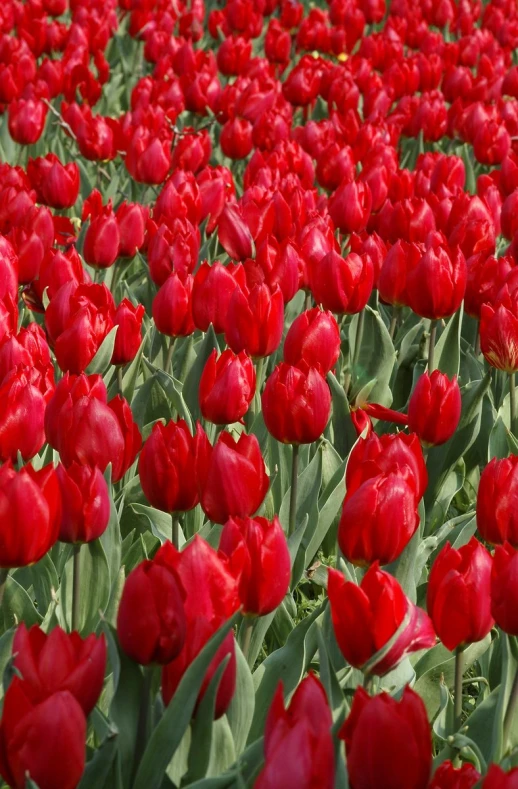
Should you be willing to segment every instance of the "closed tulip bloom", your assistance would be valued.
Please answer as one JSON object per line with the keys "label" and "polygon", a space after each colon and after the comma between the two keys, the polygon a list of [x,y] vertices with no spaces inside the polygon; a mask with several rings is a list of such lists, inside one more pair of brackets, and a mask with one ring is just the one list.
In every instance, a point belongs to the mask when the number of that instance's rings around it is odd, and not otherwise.
{"label": "closed tulip bloom", "polygon": [[35,98],[30,97],[28,98],[21,98],[10,103],[8,109],[8,125],[9,133],[13,140],[22,145],[31,145],[37,142],[41,136],[44,128],[47,115],[47,107],[43,102]]}
{"label": "closed tulip bloom", "polygon": [[54,449],[58,448],[59,435],[62,409],[68,410],[76,403],[84,398],[92,398],[99,399],[102,403],[107,403],[107,390],[101,376],[97,374],[87,376],[83,374],[78,376],[66,373],[58,383],[53,396],[48,403],[45,414],[45,431],[47,440]]}
{"label": "closed tulip bloom", "polygon": [[271,522],[262,517],[252,518],[230,518],[226,523],[221,534],[219,549],[240,568],[239,591],[243,614],[263,616],[275,610],[281,603],[289,588],[291,572],[291,561],[285,534],[277,516]]}
{"label": "closed tulip bloom", "polygon": [[311,290],[316,302],[322,305],[324,309],[339,314],[354,314],[361,311],[365,307],[372,291],[374,279],[374,271],[372,261],[368,255],[361,256],[355,253],[350,253],[345,259],[337,251],[330,251],[319,262],[311,265],[310,270],[310,280]]}
{"label": "closed tulip bloom", "polygon": [[199,401],[202,414],[204,418],[216,424],[227,425],[241,420],[247,411],[255,393],[256,385],[256,376],[254,366],[252,361],[245,352],[235,354],[227,348],[218,358],[215,349],[207,360],[200,379],[199,388]]}
{"label": "closed tulip bloom", "polygon": [[21,622],[16,631],[13,642],[13,664],[21,677],[25,694],[34,703],[39,703],[58,691],[69,691],[79,704],[87,717],[93,709],[102,691],[106,665],[106,641],[104,635],[98,636],[91,634],[84,639],[76,632],[67,633],[60,627],[55,627],[47,634],[36,624],[29,629]]}
{"label": "closed tulip bloom", "polygon": [[491,581],[491,613],[497,625],[506,633],[514,636],[518,635],[518,552],[508,542],[501,546],[497,546],[494,553]]}
{"label": "closed tulip bloom", "polygon": [[456,550],[448,542],[436,557],[430,572],[427,593],[427,609],[439,637],[449,650],[483,639],[495,624],[491,614],[490,584],[492,567],[492,558],[484,546],[472,537],[469,543]]}
{"label": "closed tulip bloom", "polygon": [[59,481],[62,504],[62,516],[59,535],[59,540],[63,542],[74,543],[90,542],[100,537],[106,529],[109,523],[111,506],[108,488],[105,478],[98,468],[80,464],[73,462],[66,470],[60,463],[56,471]]}
{"label": "closed tulip bloom", "polygon": [[399,702],[386,692],[370,697],[362,687],[356,690],[349,715],[338,734],[345,742],[350,786],[359,789],[427,789],[432,765],[432,743],[426,708],[420,696],[407,686]]}
{"label": "closed tulip bloom", "polygon": [[20,367],[7,375],[0,387],[0,411],[2,418],[0,425],[0,460],[6,462],[9,458],[15,463],[19,452],[25,461],[32,458],[42,447],[45,442],[44,419],[46,404],[45,398],[40,389],[33,385],[29,377],[30,368]]}
{"label": "closed tulip bloom", "polygon": [[495,764],[491,764],[482,785],[482,789],[518,789],[518,767],[515,768],[506,773],[501,767]]}
{"label": "closed tulip bloom", "polygon": [[481,253],[473,256],[467,261],[468,269],[468,274],[464,305],[465,310],[470,316],[480,319],[482,304],[487,303],[492,303],[496,300],[498,293],[504,284],[508,275],[516,266],[514,259],[509,254],[498,258]]}
{"label": "closed tulip bloom", "polygon": [[229,303],[236,288],[246,289],[246,278],[244,269],[241,264],[235,264],[223,265],[220,261],[215,261],[210,266],[205,260],[195,274],[192,292],[192,314],[196,328],[206,332],[211,322],[216,333],[224,333],[226,329]]}
{"label": "closed tulip bloom", "polygon": [[[340,572],[330,568],[328,575],[328,593],[334,632],[341,651],[349,664],[367,673],[382,676],[393,669],[412,652],[434,646],[436,639],[431,620],[425,612],[415,606],[406,596],[397,580],[388,573],[381,570],[377,561],[369,568],[359,585],[347,581]],[[397,633],[397,637],[387,653],[380,657],[376,656]]]}
{"label": "closed tulip bloom", "polygon": [[332,194],[329,200],[329,213],[336,227],[344,234],[357,233],[362,232],[366,227],[371,213],[372,201],[371,192],[368,185],[362,181],[344,183]]}
{"label": "closed tulip bloom", "polygon": [[193,333],[195,329],[192,316],[192,299],[193,279],[190,274],[182,275],[172,273],[160,288],[153,301],[152,312],[156,327],[161,333],[171,337],[182,336],[187,336]]}
{"label": "closed tulip bloom", "polygon": [[100,268],[109,268],[117,259],[120,242],[120,232],[118,223],[112,209],[111,199],[104,207],[102,203],[102,195],[95,189],[83,204],[82,220],[91,219],[85,235],[83,253],[85,261],[92,266]]}
{"label": "closed tulip bloom", "polygon": [[494,306],[487,304],[482,305],[480,315],[480,341],[482,353],[489,364],[494,367],[511,374],[518,370],[518,317],[517,313],[508,297],[504,297],[503,301],[498,301]]}
{"label": "closed tulip bloom", "polygon": [[140,347],[142,339],[141,330],[143,317],[145,312],[145,308],[141,303],[136,307],[126,298],[121,301],[115,312],[113,320],[117,329],[111,363],[115,365],[123,365],[132,361],[135,357]]}
{"label": "closed tulip bloom", "polygon": [[414,483],[410,484],[401,473],[392,472],[377,475],[363,482],[351,497],[346,497],[343,508],[338,533],[339,546],[347,559],[357,566],[366,566],[376,561],[383,565],[394,561],[402,552],[416,531],[419,523],[419,518]]}
{"label": "closed tulip bloom", "polygon": [[324,688],[320,682],[313,674],[309,674],[298,686],[288,707],[285,706],[281,681],[275,693],[266,719],[264,745],[265,765],[254,785],[254,789],[278,789],[282,786],[303,789],[333,789],[335,777],[335,763],[333,742],[331,733],[332,717]]}
{"label": "closed tulip bloom", "polygon": [[419,378],[411,395],[408,407],[408,421],[409,429],[417,434],[422,443],[426,445],[440,445],[449,440],[454,434],[459,422],[462,408],[460,389],[455,375],[451,381],[444,373],[434,369],[431,375],[427,372],[423,373]]}
{"label": "closed tulip bloom", "polygon": [[274,352],[281,342],[284,325],[284,303],[281,291],[277,285],[271,292],[266,284],[257,285],[248,293],[239,288],[234,291],[228,307],[225,335],[227,343],[236,354],[244,350],[253,358],[259,358],[267,356]]}
{"label": "closed tulip bloom", "polygon": [[195,437],[196,469],[198,489],[202,508],[207,516],[214,522],[224,524],[231,516],[246,517],[253,515],[261,504],[268,490],[269,481],[258,441],[255,435],[241,434],[236,441],[229,432],[223,431],[212,448],[204,431],[199,424]]}
{"label": "closed tulip bloom", "polygon": [[326,375],[336,365],[340,352],[340,333],[338,325],[331,312],[322,310],[317,307],[301,313],[293,322],[286,336],[283,349],[284,359],[289,365],[298,365],[304,361],[308,366],[317,368],[322,375]]}
{"label": "closed tulip bloom", "polygon": [[383,262],[377,284],[380,297],[385,303],[395,306],[403,306],[408,303],[407,288],[407,280],[409,272],[416,266],[422,255],[422,247],[416,243],[412,243],[398,239],[389,250]]}
{"label": "closed tulip bloom", "polygon": [[451,316],[459,308],[464,296],[466,286],[467,274],[466,262],[463,253],[455,246],[452,250],[447,247],[438,245],[427,250],[413,269],[408,273],[406,289],[408,304],[417,315],[432,319],[437,319]]}
{"label": "closed tulip bloom", "polygon": [[166,512],[185,512],[195,507],[199,500],[196,479],[195,452],[195,442],[185,421],[179,419],[177,422],[171,421],[164,425],[159,421],[155,424],[150,435],[143,445],[140,455],[138,469],[142,490],[153,507]]}
{"label": "closed tulip bloom", "polygon": [[184,593],[173,569],[146,559],[127,576],[119,606],[117,620],[117,634],[122,649],[131,659],[143,665],[157,664],[164,665],[176,658],[184,646],[186,631],[186,619],[183,605]]}
{"label": "closed tulip bloom", "polygon": [[59,691],[39,703],[32,703],[24,691],[23,682],[15,676],[5,695],[0,730],[0,773],[12,789],[25,789],[28,776],[42,789],[76,789],[83,773],[85,764],[86,720],[80,705],[68,690]]}
{"label": "closed tulip bloom", "polygon": [[142,126],[138,126],[134,132],[129,143],[125,162],[129,173],[138,182],[148,184],[159,184],[165,181],[171,167],[171,139],[168,132],[160,136],[156,136],[152,131]]}
{"label": "closed tulip bloom", "polygon": [[350,498],[363,482],[382,473],[397,472],[413,487],[417,500],[421,499],[425,493],[428,480],[428,474],[422,449],[417,435],[400,432],[393,434],[384,434],[380,436],[374,433],[369,434],[366,438],[360,438],[353,447],[348,460],[346,471],[346,498]]}
{"label": "closed tulip bloom", "polygon": [[516,505],[518,501],[518,456],[511,455],[502,459],[494,458],[486,465],[481,475],[477,495],[476,512],[478,532],[485,541],[493,545],[500,545],[508,541],[513,547],[518,548],[518,509]]}
{"label": "closed tulip bloom", "polygon": [[267,380],[262,396],[263,419],[268,430],[278,441],[292,444],[311,443],[321,436],[328,422],[331,408],[331,394],[327,383],[318,370],[304,365],[303,369],[281,362]]}
{"label": "closed tulip bloom", "polygon": [[252,124],[246,119],[236,117],[228,120],[223,126],[220,135],[220,144],[223,154],[234,160],[239,160],[247,157],[250,153],[253,147],[252,134]]}
{"label": "closed tulip bloom", "polygon": [[118,256],[130,258],[134,257],[138,251],[144,246],[146,234],[146,223],[149,217],[149,208],[138,203],[130,203],[123,201],[117,209],[115,215],[119,230],[119,243]]}
{"label": "closed tulip bloom", "polygon": [[220,214],[218,221],[218,237],[221,244],[232,260],[243,261],[253,256],[252,236],[248,227],[237,205],[227,203]]}
{"label": "closed tulip bloom", "polygon": [[61,516],[61,500],[58,480],[53,465],[48,465],[36,472],[29,464],[16,473],[9,462],[0,467],[0,513],[5,526],[0,547],[0,567],[9,568],[26,566],[38,562],[55,543],[58,538]]}
{"label": "closed tulip bloom", "polygon": [[481,777],[480,773],[470,764],[466,762],[456,769],[451,761],[447,760],[440,765],[435,771],[428,789],[473,789],[478,783]]}
{"label": "closed tulip bloom", "polygon": [[52,152],[43,157],[39,157],[35,159],[29,159],[27,166],[27,174],[31,182],[31,186],[35,189],[38,201],[53,208],[61,209],[72,207],[75,203],[79,194],[80,180],[79,167],[73,162],[63,165],[57,156]]}

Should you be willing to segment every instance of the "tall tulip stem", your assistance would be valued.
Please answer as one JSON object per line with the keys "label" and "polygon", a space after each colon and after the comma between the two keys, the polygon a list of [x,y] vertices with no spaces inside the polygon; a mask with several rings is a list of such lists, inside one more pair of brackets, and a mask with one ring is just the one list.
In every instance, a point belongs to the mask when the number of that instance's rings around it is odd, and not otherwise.
{"label": "tall tulip stem", "polygon": [[503,732],[503,744],[505,748],[509,738],[510,732],[518,706],[518,669],[515,674],[511,691],[504,719]]}
{"label": "tall tulip stem", "polygon": [[73,578],[72,601],[72,631],[79,631],[80,607],[80,585],[81,581],[80,574],[80,555],[81,545],[79,544],[73,546]]}
{"label": "tall tulip stem", "polygon": [[243,624],[243,634],[241,646],[242,651],[243,655],[247,661],[249,656],[254,622],[253,618],[249,616],[245,616]]}
{"label": "tall tulip stem", "polygon": [[165,372],[172,375],[173,370],[172,366],[174,350],[175,341],[175,337],[172,337],[171,336],[165,364]]}
{"label": "tall tulip stem", "polygon": [[455,653],[454,708],[454,731],[458,733],[462,722],[462,692],[463,684],[464,662],[464,650],[462,646],[458,646]]}
{"label": "tall tulip stem", "polygon": [[516,435],[517,431],[516,424],[516,401],[515,382],[515,378],[514,373],[509,373],[509,384],[510,406],[510,431]]}
{"label": "tall tulip stem", "polygon": [[172,542],[175,548],[179,549],[179,543],[180,523],[179,519],[176,513],[172,513]]}
{"label": "tall tulip stem", "polygon": [[122,397],[123,393],[123,366],[118,364],[117,369],[117,381],[119,393]]}
{"label": "tall tulip stem", "polygon": [[431,374],[434,368],[434,354],[436,338],[437,326],[437,320],[432,320],[430,326],[429,346],[428,357],[428,366],[427,364],[428,373]]}
{"label": "tall tulip stem", "polygon": [[6,584],[9,572],[9,570],[1,567],[0,572],[0,607],[1,607],[3,600],[5,589]]}
{"label": "tall tulip stem", "polygon": [[290,536],[294,533],[296,524],[296,514],[297,492],[298,476],[299,454],[299,445],[293,443],[292,448],[292,464],[291,483],[290,498],[289,525],[288,536]]}
{"label": "tall tulip stem", "polygon": [[401,311],[400,307],[394,305],[392,308],[392,313],[391,320],[389,328],[389,334],[392,341],[395,335],[399,318]]}

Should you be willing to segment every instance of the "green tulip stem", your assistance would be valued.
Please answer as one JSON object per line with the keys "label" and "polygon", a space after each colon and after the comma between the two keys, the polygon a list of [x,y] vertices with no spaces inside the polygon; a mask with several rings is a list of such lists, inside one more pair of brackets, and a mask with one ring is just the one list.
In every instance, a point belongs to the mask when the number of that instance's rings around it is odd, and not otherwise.
{"label": "green tulip stem", "polygon": [[294,533],[296,524],[296,511],[297,493],[298,477],[299,455],[299,445],[293,443],[292,448],[292,461],[291,480],[290,499],[289,522],[288,536],[290,536]]}
{"label": "green tulip stem", "polygon": [[391,340],[393,340],[396,332],[397,326],[401,312],[401,308],[399,306],[393,305],[392,309],[392,313],[391,320],[389,328],[389,333]]}
{"label": "green tulip stem", "polygon": [[0,572],[0,607],[1,607],[3,600],[5,589],[6,584],[9,572],[9,570],[1,567]]}
{"label": "green tulip stem", "polygon": [[149,722],[150,700],[152,689],[153,670],[151,666],[143,666],[143,677],[140,692],[140,702],[136,736],[132,783],[137,772],[141,760],[146,748],[148,734]]}
{"label": "green tulip stem", "polygon": [[518,707],[518,669],[515,674],[511,691],[504,719],[503,732],[503,742],[504,748],[506,747],[515,715]]}
{"label": "green tulip stem", "polygon": [[81,544],[73,545],[73,578],[72,601],[72,631],[79,631],[80,607],[80,585],[81,581],[80,574],[80,558]]}
{"label": "green tulip stem", "polygon": [[515,378],[514,373],[509,373],[509,383],[510,405],[510,431],[516,435],[516,401],[515,382]]}
{"label": "green tulip stem", "polygon": [[123,366],[118,364],[117,369],[117,381],[119,393],[122,397],[123,395]]}
{"label": "green tulip stem", "polygon": [[462,723],[462,694],[464,665],[464,647],[458,646],[455,652],[454,707],[454,732],[458,732]]}
{"label": "green tulip stem", "polygon": [[437,320],[432,320],[430,326],[429,346],[428,357],[428,374],[430,375],[434,369],[434,354],[436,338],[437,326]]}
{"label": "green tulip stem", "polygon": [[243,625],[243,634],[241,646],[242,651],[243,655],[248,662],[249,655],[250,651],[251,641],[254,623],[254,618],[245,615]]}
{"label": "green tulip stem", "polygon": [[357,365],[359,358],[362,339],[364,330],[365,316],[365,310],[362,310],[358,315],[353,353],[350,367],[345,376],[344,383],[344,389],[346,396],[348,396],[354,370]]}
{"label": "green tulip stem", "polygon": [[180,522],[180,521],[176,513],[172,513],[172,543],[178,550],[179,546]]}
{"label": "green tulip stem", "polygon": [[175,340],[174,335],[172,338],[171,336],[165,364],[165,373],[172,375],[173,370],[172,366],[174,350]]}

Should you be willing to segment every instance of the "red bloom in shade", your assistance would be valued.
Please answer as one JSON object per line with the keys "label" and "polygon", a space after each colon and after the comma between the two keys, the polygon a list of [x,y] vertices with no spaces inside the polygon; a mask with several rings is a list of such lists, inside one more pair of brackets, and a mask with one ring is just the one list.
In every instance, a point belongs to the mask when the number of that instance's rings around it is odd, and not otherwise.
{"label": "red bloom in shade", "polygon": [[427,607],[438,635],[448,649],[453,650],[459,646],[482,640],[495,624],[491,612],[490,583],[492,567],[492,558],[484,546],[472,537],[469,543],[458,550],[452,548],[449,542],[445,545],[435,559],[430,572],[427,593]]}
{"label": "red bloom in shade", "polygon": [[3,380],[0,390],[0,411],[2,418],[0,425],[0,459],[4,462],[10,458],[15,463],[19,452],[25,461],[32,458],[42,447],[45,442],[44,419],[46,404],[44,396],[39,388],[32,384],[29,376],[30,368],[20,367],[11,371]]}
{"label": "red bloom in shade", "polygon": [[161,333],[171,337],[186,336],[194,332],[195,328],[192,316],[192,302],[193,278],[190,274],[182,275],[173,272],[160,288],[153,301],[152,312],[156,327]]}
{"label": "red bloom in shade", "polygon": [[0,730],[0,774],[13,789],[25,789],[28,774],[40,789],[76,789],[84,770],[85,760],[86,720],[80,705],[69,691],[59,691],[40,703],[33,704],[24,691],[23,682],[15,676],[5,695]]}
{"label": "red bloom in shade", "polygon": [[338,359],[340,352],[340,333],[338,325],[331,312],[313,308],[302,313],[294,320],[286,336],[283,349],[284,359],[289,365],[299,365],[303,360],[308,366],[316,368],[325,376],[334,366]]}
{"label": "red bloom in shade", "polygon": [[247,517],[255,513],[261,504],[268,490],[269,482],[259,444],[256,436],[242,433],[237,441],[226,431],[222,431],[213,448],[202,428],[198,425],[195,442],[197,481],[201,506],[208,517],[216,523],[225,523],[231,516]]}
{"label": "red bloom in shade", "polygon": [[428,481],[428,474],[422,449],[416,434],[394,433],[379,436],[373,432],[365,438],[360,438],[353,447],[348,460],[346,472],[346,498],[350,498],[363,482],[382,473],[396,472],[401,476],[413,487],[417,500],[421,499],[425,492]]}
{"label": "red bloom in shade", "polygon": [[310,280],[311,290],[316,302],[320,304],[326,309],[339,314],[351,314],[359,312],[364,308],[372,292],[374,277],[373,265],[369,256],[351,253],[344,259],[338,252],[330,251],[319,262],[310,265]]}
{"label": "red bloom in shade", "polygon": [[235,290],[240,286],[242,290],[246,290],[246,278],[245,271],[241,264],[230,264],[226,266],[216,260],[211,266],[205,260],[195,274],[192,295],[192,309],[193,319],[196,327],[202,331],[206,331],[212,322],[215,333],[225,333],[229,303]]}
{"label": "red bloom in shade", "polygon": [[513,373],[518,370],[518,316],[514,304],[506,292],[503,297],[496,302],[494,306],[487,304],[482,305],[480,315],[480,340],[482,353],[490,365],[509,373]]}
{"label": "red bloom in shade", "polygon": [[504,632],[510,635],[518,636],[518,597],[517,593],[518,587],[516,580],[518,573],[518,552],[508,542],[501,546],[497,546],[494,553],[491,580],[491,613],[497,624]]}
{"label": "red bloom in shade", "polygon": [[455,768],[452,762],[448,760],[439,765],[435,772],[428,789],[473,789],[478,783],[481,777],[480,773],[470,763],[463,763],[460,768]]}
{"label": "red bloom in shade", "polygon": [[142,340],[141,331],[143,317],[145,313],[145,307],[141,304],[135,307],[126,297],[120,303],[115,312],[113,320],[115,326],[118,326],[115,338],[114,348],[112,356],[111,363],[115,365],[126,364],[132,361],[135,357],[139,349]]}
{"label": "red bloom in shade", "polygon": [[87,717],[93,709],[102,691],[106,664],[106,643],[104,635],[97,637],[94,633],[83,639],[77,632],[67,633],[60,627],[55,627],[48,635],[36,624],[29,629],[21,622],[16,631],[13,642],[13,665],[21,676],[23,691],[33,704],[38,704],[59,691],[69,691],[78,702]]}
{"label": "red bloom in shade", "polygon": [[243,352],[236,355],[228,348],[218,357],[215,349],[209,357],[202,372],[199,385],[199,401],[202,414],[204,418],[216,424],[230,424],[241,420],[247,411],[255,393],[256,385],[256,375],[252,360]]}
{"label": "red bloom in shade", "polygon": [[221,534],[219,548],[240,571],[239,594],[244,614],[263,616],[275,610],[282,601],[289,588],[291,569],[290,555],[285,534],[277,516],[271,522],[262,517],[252,518],[230,518],[226,523]]}
{"label": "red bloom in shade", "polygon": [[225,331],[225,337],[228,344],[235,353],[246,351],[253,359],[267,356],[274,352],[281,342],[284,323],[284,303],[281,291],[277,285],[271,292],[267,285],[263,284],[254,287],[249,293],[244,291],[240,288],[236,288],[229,303]]}
{"label": "red bloom in shade", "polygon": [[186,631],[186,619],[184,609],[184,593],[174,571],[169,567],[146,559],[127,576],[119,606],[117,620],[117,631],[119,642],[124,652],[135,661],[143,665],[155,663],[165,665],[178,656],[184,646]]}
{"label": "red bloom in shade", "polygon": [[[328,574],[328,593],[335,636],[344,657],[351,665],[365,672],[381,676],[395,668],[409,653],[433,646],[436,640],[431,620],[425,612],[415,606],[406,596],[397,580],[387,572],[381,571],[376,561],[367,571],[359,585],[346,581],[343,575],[332,568]],[[398,634],[388,652],[381,659],[375,657],[387,644]]]}
{"label": "red bloom in shade", "polygon": [[406,289],[408,304],[414,312],[423,317],[434,319],[449,317],[459,308],[465,293],[467,274],[466,262],[463,253],[457,248],[450,249],[443,245],[438,244],[428,249],[408,274],[407,278]]}
{"label": "red bloom in shade", "polygon": [[264,743],[265,765],[254,785],[255,789],[277,789],[281,786],[295,786],[299,789],[330,789],[334,786],[335,774],[334,746],[331,733],[332,717],[324,688],[320,682],[313,674],[309,674],[299,685],[292,698],[289,707],[285,707],[281,681],[273,697],[266,721]]}
{"label": "red bloom in shade", "polygon": [[195,507],[199,500],[196,482],[195,449],[195,441],[183,419],[176,422],[171,421],[165,425],[158,421],[154,426],[150,435],[143,445],[140,456],[138,469],[142,489],[152,506],[166,512],[185,512]]}
{"label": "red bloom in shade", "polygon": [[515,768],[506,773],[501,767],[495,764],[491,764],[482,785],[482,789],[518,789],[518,767]]}
{"label": "red bloom in shade", "polygon": [[364,481],[353,494],[345,499],[338,531],[338,540],[341,550],[349,561],[356,565],[365,566],[377,561],[383,565],[394,561],[402,552],[417,529],[419,522],[415,489],[415,481],[409,482],[401,472],[391,472],[378,475]]}
{"label": "red bloom in shade", "polygon": [[430,729],[425,705],[419,695],[407,686],[404,690],[400,702],[384,692],[371,698],[362,687],[356,689],[350,713],[339,733],[339,737],[345,741],[349,779],[354,789],[390,789],[427,789],[432,763],[432,747]]}
{"label": "red bloom in shade", "polygon": [[68,208],[74,205],[79,194],[80,178],[78,165],[73,162],[63,165],[55,154],[50,153],[43,157],[39,157],[35,159],[29,159],[27,166],[27,174],[31,182],[31,186],[36,192],[38,202],[59,209]]}
{"label": "red bloom in shade", "polygon": [[[162,695],[166,705],[171,700],[186,670],[212,636],[239,608],[238,581],[230,571],[225,557],[220,556],[197,534],[192,541],[180,552],[169,543],[165,543],[154,557],[156,563],[173,569],[185,591],[184,605],[187,625],[185,644],[177,658],[165,666],[162,673]],[[235,690],[236,665],[234,635],[231,631],[224,640],[212,661],[203,682],[198,699],[199,703],[222,660],[229,654],[230,659],[223,673],[216,697],[215,717],[219,718],[227,709]]]}
{"label": "red bloom in shade", "polygon": [[61,518],[61,500],[58,480],[53,465],[48,465],[36,472],[29,464],[16,473],[9,462],[0,467],[0,515],[5,526],[2,541],[0,545],[0,567],[5,568],[27,566],[40,560],[55,543],[58,537]]}
{"label": "red bloom in shade", "polygon": [[434,370],[431,375],[427,372],[423,373],[418,380],[411,395],[408,407],[408,421],[409,429],[417,434],[422,443],[429,445],[439,445],[444,443],[452,437],[456,430],[460,419],[462,403],[460,391],[456,376],[451,380],[443,373],[438,370]]}
{"label": "red bloom in shade", "polygon": [[518,509],[516,505],[518,501],[518,456],[512,455],[507,458],[500,459],[494,458],[487,464],[481,475],[477,495],[476,515],[477,519],[477,528],[482,538],[487,542],[494,545],[501,545],[507,541],[514,547],[518,547]]}
{"label": "red bloom in shade", "polygon": [[326,381],[316,368],[310,368],[305,364],[295,368],[281,361],[267,380],[262,396],[263,419],[268,430],[278,441],[292,444],[311,443],[321,437],[329,419],[331,407],[331,394]]}
{"label": "red bloom in shade", "polygon": [[102,196],[98,190],[94,190],[83,204],[82,220],[90,219],[90,224],[85,235],[83,252],[85,261],[94,267],[105,268],[110,267],[117,258],[120,242],[120,232],[117,220],[113,212],[111,200],[104,207],[102,203]]}
{"label": "red bloom in shade", "polygon": [[252,237],[248,226],[243,218],[240,210],[237,205],[227,203],[220,214],[218,221],[218,237],[221,244],[229,256],[234,260],[241,261],[253,257]]}
{"label": "red bloom in shade", "polygon": [[371,212],[372,198],[368,185],[362,181],[344,183],[330,196],[328,208],[329,213],[336,227],[346,234],[362,232],[366,227]]}
{"label": "red bloom in shade", "polygon": [[59,540],[63,542],[76,543],[89,542],[98,538],[103,534],[109,523],[111,505],[107,483],[99,469],[73,462],[66,470],[60,463],[56,472],[59,480],[62,504],[62,517],[59,535]]}
{"label": "red bloom in shade", "polygon": [[138,203],[130,203],[123,201],[117,209],[115,215],[119,230],[119,241],[118,256],[131,258],[136,254],[138,250],[142,249],[145,243],[146,226],[149,216],[149,208]]}

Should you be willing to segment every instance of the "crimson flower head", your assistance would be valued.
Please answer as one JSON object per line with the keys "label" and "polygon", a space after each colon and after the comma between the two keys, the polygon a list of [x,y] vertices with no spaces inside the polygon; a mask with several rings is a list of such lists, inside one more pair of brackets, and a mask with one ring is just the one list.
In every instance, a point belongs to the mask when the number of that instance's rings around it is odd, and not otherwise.
{"label": "crimson flower head", "polygon": [[450,760],[445,760],[435,771],[428,789],[473,789],[478,783],[481,777],[479,772],[469,762],[464,762],[461,767],[456,768]]}
{"label": "crimson flower head", "polygon": [[115,312],[113,320],[117,329],[111,363],[117,365],[122,365],[127,364],[134,359],[139,349],[142,338],[141,334],[142,322],[145,311],[144,305],[140,304],[135,307],[126,297],[120,303]]}
{"label": "crimson flower head", "polygon": [[516,580],[518,569],[518,552],[508,542],[501,546],[497,546],[494,553],[491,581],[491,613],[497,625],[506,633],[510,635],[518,635],[518,598]]}
{"label": "crimson flower head", "polygon": [[311,368],[303,363],[298,368],[281,362],[267,380],[262,396],[263,418],[268,431],[279,441],[292,444],[311,443],[321,437],[329,419],[331,407],[331,394],[327,383],[317,368]]}
{"label": "crimson flower head", "polygon": [[192,295],[192,314],[196,328],[206,332],[211,322],[216,333],[224,333],[226,329],[228,308],[235,290],[240,286],[242,290],[246,290],[246,280],[245,271],[241,264],[234,264],[224,265],[216,260],[211,266],[205,260],[195,274]]}
{"label": "crimson flower head", "polygon": [[493,626],[494,622],[491,612],[490,584],[492,567],[492,557],[482,544],[472,537],[470,542],[457,550],[447,543],[436,557],[430,572],[427,593],[427,608],[438,636],[449,650],[454,650],[459,646],[479,641],[487,635]]}
{"label": "crimson flower head", "polygon": [[235,354],[228,348],[218,358],[215,349],[207,360],[200,379],[199,388],[199,401],[202,414],[204,418],[216,424],[230,424],[241,420],[247,411],[255,393],[256,385],[256,376],[253,362],[244,351]]}
{"label": "crimson flower head", "polygon": [[315,367],[324,375],[332,370],[338,359],[340,352],[340,332],[337,322],[331,312],[314,308],[303,312],[293,322],[286,336],[283,349],[284,359],[289,365],[299,365],[302,361],[311,367]]}
{"label": "crimson flower head", "polygon": [[345,259],[337,252],[332,250],[317,262],[310,265],[310,280],[311,290],[316,302],[322,305],[324,309],[340,314],[353,314],[359,312],[365,307],[372,291],[374,279],[374,270],[371,258],[367,255],[361,255],[351,252]]}
{"label": "crimson flower head", "polygon": [[329,201],[329,213],[336,227],[346,234],[362,232],[366,227],[370,215],[372,204],[372,196],[368,185],[362,181],[344,182],[332,195]]}
{"label": "crimson flower head", "polygon": [[259,358],[267,356],[274,352],[281,342],[284,324],[284,302],[281,289],[277,286],[271,291],[266,284],[259,284],[254,286],[250,292],[246,289],[236,288],[229,303],[226,321],[225,338],[230,348],[237,354],[244,350],[253,358]]}
{"label": "crimson flower head", "polygon": [[332,718],[324,688],[320,682],[313,674],[309,674],[299,685],[292,698],[288,708],[284,703],[282,683],[279,683],[271,704],[266,721],[264,745],[265,757],[265,765],[255,784],[255,789],[277,789],[281,786],[295,786],[299,789],[333,789],[335,776],[335,763],[333,742],[331,732]]}
{"label": "crimson flower head", "polygon": [[171,337],[187,336],[193,333],[195,329],[192,316],[192,300],[193,278],[190,274],[180,274],[173,272],[160,288],[153,301],[152,312],[156,327],[161,333]]}
{"label": "crimson flower head", "polygon": [[484,469],[480,477],[476,506],[477,528],[482,538],[487,542],[493,545],[501,545],[507,541],[514,547],[518,547],[518,513],[515,505],[518,500],[518,456],[511,455],[507,458],[493,458]]}
{"label": "crimson flower head", "polygon": [[164,425],[160,421],[155,424],[150,435],[143,445],[140,455],[138,469],[142,490],[153,507],[166,512],[184,512],[193,508],[199,501],[196,483],[195,441],[185,421],[179,419],[177,422],[171,421]]}
{"label": "crimson flower head", "polygon": [[515,298],[512,299],[508,292],[504,291],[494,304],[483,304],[480,313],[480,341],[482,353],[489,364],[494,367],[509,373],[513,373],[518,370],[518,312]]}
{"label": "crimson flower head", "polygon": [[239,207],[234,204],[227,203],[220,214],[218,222],[218,237],[221,244],[227,253],[233,260],[242,261],[253,256],[252,237],[251,233]]}
{"label": "crimson flower head", "polygon": [[506,773],[501,767],[495,764],[491,764],[482,785],[482,789],[518,789],[518,767],[515,768]]}
{"label": "crimson flower head", "polygon": [[46,401],[44,395],[38,386],[31,381],[31,367],[18,366],[6,375],[0,387],[0,411],[2,418],[0,425],[0,460],[5,462],[9,459],[16,463],[19,452],[26,461],[39,452],[45,442],[44,431],[44,418],[46,406]]}
{"label": "crimson flower head", "polygon": [[39,157],[35,159],[29,159],[27,166],[27,174],[36,193],[39,202],[54,208],[60,209],[72,207],[78,198],[80,182],[79,167],[73,162],[63,165],[57,156],[52,152],[43,157]]}
{"label": "crimson flower head", "polygon": [[98,190],[94,190],[83,204],[82,220],[90,219],[90,224],[85,234],[83,254],[86,262],[95,267],[106,268],[112,265],[117,258],[120,244],[120,232],[118,223],[112,209],[111,199],[104,207],[102,203],[102,196]]}
{"label": "crimson flower head", "polygon": [[138,250],[142,249],[145,243],[146,233],[146,226],[149,216],[149,208],[138,203],[130,203],[123,201],[116,210],[115,215],[119,230],[119,243],[118,256],[130,258],[134,257]]}
{"label": "crimson flower head", "polygon": [[73,462],[66,470],[61,463],[56,469],[60,487],[62,505],[62,517],[60,527],[59,538],[61,542],[76,543],[89,542],[98,539],[105,531],[109,522],[111,505],[107,483],[99,468],[80,464]]}
{"label": "crimson flower head", "polygon": [[409,429],[416,433],[423,444],[428,445],[440,445],[449,440],[454,434],[459,422],[461,413],[461,395],[456,375],[451,380],[443,373],[438,370],[434,370],[431,375],[427,372],[423,373],[418,380],[410,398],[408,409],[408,421]]}
{"label": "crimson flower head", "polygon": [[434,319],[449,317],[459,308],[465,293],[467,277],[467,269],[465,257],[458,247],[451,248],[440,240],[436,240],[431,233],[432,239],[429,246],[417,263],[408,274],[406,286],[407,303],[415,313],[423,317]]}

